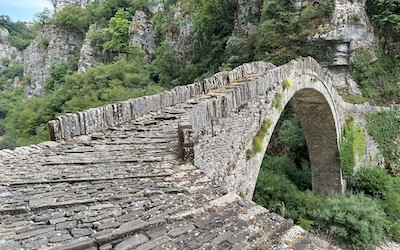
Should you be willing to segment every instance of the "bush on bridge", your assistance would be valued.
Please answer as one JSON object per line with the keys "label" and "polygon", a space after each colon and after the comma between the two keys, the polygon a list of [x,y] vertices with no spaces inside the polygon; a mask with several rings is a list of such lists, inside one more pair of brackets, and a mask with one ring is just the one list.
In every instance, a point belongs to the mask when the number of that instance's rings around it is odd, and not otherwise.
{"label": "bush on bridge", "polygon": [[254,138],[253,139],[252,145],[252,149],[248,150],[247,155],[248,158],[250,158],[254,156],[262,151],[263,143],[265,137],[269,129],[272,124],[272,121],[269,119],[265,119],[261,125],[261,127]]}

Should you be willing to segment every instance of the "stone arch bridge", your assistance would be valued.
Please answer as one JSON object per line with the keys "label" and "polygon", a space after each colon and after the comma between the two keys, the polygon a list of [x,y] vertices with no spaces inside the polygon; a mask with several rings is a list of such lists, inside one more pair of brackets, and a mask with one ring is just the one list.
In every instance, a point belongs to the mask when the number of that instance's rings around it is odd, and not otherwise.
{"label": "stone arch bridge", "polygon": [[[222,72],[200,82],[175,88],[160,94],[139,98],[63,116],[49,122],[53,142],[0,151],[0,249],[264,249],[307,248],[334,249],[330,244],[302,230],[291,221],[282,218],[238,195],[252,197],[260,165],[271,135],[284,107],[290,101],[301,119],[305,131],[312,166],[314,191],[321,194],[330,194],[344,190],[338,163],[338,141],[346,113],[359,109],[358,105],[346,104],[333,88],[331,79],[313,58],[300,58],[280,67],[261,62],[245,64],[229,72]],[[271,124],[262,139],[263,145],[261,152],[249,156],[254,138],[265,122]]]}

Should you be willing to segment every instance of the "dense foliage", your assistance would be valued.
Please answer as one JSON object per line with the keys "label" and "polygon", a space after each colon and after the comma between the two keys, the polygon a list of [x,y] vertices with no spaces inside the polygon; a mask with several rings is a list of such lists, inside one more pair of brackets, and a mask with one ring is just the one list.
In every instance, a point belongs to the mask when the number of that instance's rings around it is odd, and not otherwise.
{"label": "dense foliage", "polygon": [[160,86],[152,84],[143,66],[142,57],[139,53],[137,57],[129,59],[125,56],[121,56],[115,59],[112,63],[99,65],[89,69],[84,73],[76,73],[68,74],[71,70],[71,62],[55,64],[50,71],[52,76],[47,87],[47,94],[43,97],[38,97],[32,98],[24,102],[15,101],[23,95],[17,95],[5,96],[1,99],[4,103],[4,107],[0,111],[4,120],[5,137],[0,143],[0,148],[6,148],[18,145],[23,145],[37,143],[45,140],[49,140],[49,134],[47,130],[47,121],[58,115],[70,112],[74,112],[85,109],[141,96],[154,94],[165,90]]}
{"label": "dense foliage", "polygon": [[[19,21],[15,22],[12,21],[9,16],[4,15],[0,15],[0,27],[6,28],[9,32],[8,42],[13,46],[22,51],[23,50],[29,45],[31,41],[35,36],[36,35],[34,31],[27,23]],[[1,39],[0,43],[2,43]]]}
{"label": "dense foliage", "polygon": [[380,30],[381,34],[387,36],[391,36],[392,38],[399,39],[400,37],[400,0],[367,0],[366,3],[367,9],[367,13],[375,24]]}
{"label": "dense foliage", "polygon": [[328,43],[315,40],[310,40],[309,37],[324,20],[330,16],[334,6],[334,2],[330,0],[322,0],[314,1],[313,5],[308,5],[301,11],[299,19],[295,16],[293,3],[287,0],[265,0],[263,6],[262,11],[261,22],[257,31],[255,39],[255,57],[262,60],[269,61],[275,64],[280,65],[300,56],[312,56],[319,61],[325,61],[332,57],[335,47]]}
{"label": "dense foliage", "polygon": [[340,163],[342,171],[343,177],[347,178],[354,173],[354,168],[358,159],[362,158],[365,152],[365,145],[366,141],[365,137],[364,130],[355,125],[354,118],[350,116],[346,121],[345,125],[343,129],[342,136],[339,147],[339,153]]}
{"label": "dense foliage", "polygon": [[[324,235],[345,248],[352,249],[371,249],[385,239],[389,239],[400,242],[400,209],[398,205],[400,201],[400,178],[391,176],[386,170],[374,166],[368,167],[363,167],[354,174],[354,168],[356,160],[356,156],[361,157],[365,150],[365,140],[364,131],[357,127],[352,117],[348,118],[344,127],[340,150],[340,158],[344,175],[351,177],[348,183],[350,192],[344,195],[338,195],[330,197],[323,197],[315,195],[311,192],[311,169],[303,164],[308,161],[306,144],[299,119],[290,105],[284,111],[269,144],[267,152],[262,163],[253,198],[254,201],[272,211],[292,219],[299,225],[308,230],[314,231]],[[389,123],[384,118],[381,123]]]}
{"label": "dense foliage", "polygon": [[398,86],[398,80],[400,77],[400,59],[388,53],[385,53],[382,45],[380,45],[375,48],[367,49],[360,49],[356,50],[352,61],[351,72],[353,79],[358,83],[365,98],[368,98],[368,101],[375,104],[400,103],[400,89]]}
{"label": "dense foliage", "polygon": [[399,174],[400,154],[400,148],[397,141],[400,136],[400,124],[399,120],[400,114],[400,109],[389,109],[387,110],[382,110],[378,112],[367,114],[367,128],[368,132],[372,135],[374,140],[378,143],[378,148],[382,153],[385,159],[386,167],[394,174]]}

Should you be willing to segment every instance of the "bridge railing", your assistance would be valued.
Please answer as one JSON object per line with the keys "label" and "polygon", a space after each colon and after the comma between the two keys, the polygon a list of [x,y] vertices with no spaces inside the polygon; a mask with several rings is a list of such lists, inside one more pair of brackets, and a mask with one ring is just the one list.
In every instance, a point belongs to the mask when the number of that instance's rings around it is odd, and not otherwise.
{"label": "bridge railing", "polygon": [[95,108],[92,108],[85,111],[74,113],[69,113],[48,122],[51,138],[52,140],[56,141],[81,135],[86,135],[122,124],[151,112],[156,111],[169,106],[184,102],[192,98],[208,93],[210,90],[222,87],[230,83],[254,74],[264,72],[267,70],[275,67],[273,64],[265,62],[254,62],[244,64],[228,72],[220,72],[211,77],[196,83],[176,87],[168,91],[153,95],[128,100]]}

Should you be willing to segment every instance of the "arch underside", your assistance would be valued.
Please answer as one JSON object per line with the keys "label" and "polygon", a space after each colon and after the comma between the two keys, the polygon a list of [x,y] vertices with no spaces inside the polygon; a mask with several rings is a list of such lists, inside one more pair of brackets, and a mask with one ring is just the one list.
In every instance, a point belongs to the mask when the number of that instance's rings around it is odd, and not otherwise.
{"label": "arch underside", "polygon": [[314,193],[325,195],[329,195],[342,192],[343,188],[340,168],[336,124],[331,109],[327,101],[323,95],[314,89],[302,89],[295,94],[290,101],[295,111],[298,115],[304,130],[311,163],[312,177],[312,187]]}

